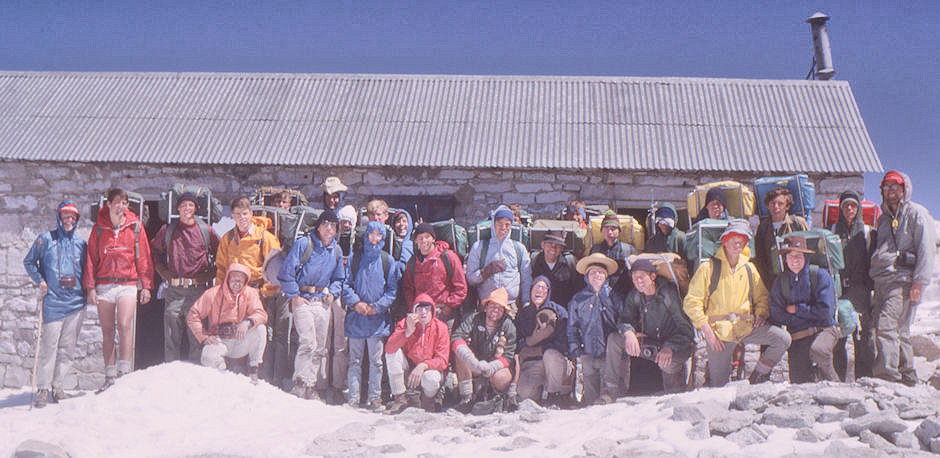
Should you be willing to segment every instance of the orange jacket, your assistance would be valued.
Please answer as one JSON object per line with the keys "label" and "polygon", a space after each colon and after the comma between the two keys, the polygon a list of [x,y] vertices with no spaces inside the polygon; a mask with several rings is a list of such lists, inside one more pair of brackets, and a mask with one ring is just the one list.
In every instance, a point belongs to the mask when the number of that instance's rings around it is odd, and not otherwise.
{"label": "orange jacket", "polygon": [[[187,323],[193,334],[201,344],[210,335],[217,335],[219,324],[237,324],[249,319],[253,321],[253,326],[265,325],[267,319],[267,315],[263,308],[258,289],[246,285],[237,295],[233,294],[226,283],[231,272],[239,272],[249,275],[251,271],[247,266],[233,262],[221,283],[214,286],[201,295],[189,311],[187,317]],[[204,330],[203,320],[208,318],[209,331]]]}
{"label": "orange jacket", "polygon": [[[276,237],[266,229],[266,218],[252,217],[254,225],[252,230],[244,237],[238,237],[237,227],[233,228],[221,237],[215,259],[217,268],[215,285],[219,285],[223,282],[230,264],[237,263],[247,266],[250,271],[249,282],[262,281],[262,269],[264,261],[271,250],[281,248],[280,243]],[[277,293],[278,287],[265,283],[260,289],[263,296],[270,297]]]}

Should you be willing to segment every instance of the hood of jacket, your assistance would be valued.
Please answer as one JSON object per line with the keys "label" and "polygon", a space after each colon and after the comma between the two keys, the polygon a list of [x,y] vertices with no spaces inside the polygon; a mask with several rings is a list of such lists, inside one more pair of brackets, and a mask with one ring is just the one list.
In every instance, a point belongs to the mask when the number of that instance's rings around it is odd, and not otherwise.
{"label": "hood of jacket", "polygon": [[[364,238],[364,242],[362,246],[362,257],[359,266],[360,270],[380,256],[387,235],[386,232],[386,227],[383,223],[375,221],[370,221],[367,225],[363,236]],[[382,237],[378,244],[374,245],[369,241],[369,234],[375,230],[379,231]]]}
{"label": "hood of jacket", "polygon": [[530,289],[530,293],[529,297],[531,303],[532,294],[531,292],[539,281],[543,282],[547,285],[548,289],[547,294],[545,300],[539,307],[547,305],[551,302],[551,291],[552,287],[551,282],[545,275],[540,275],[533,279],[532,284],[532,289]]}
{"label": "hood of jacket", "polygon": [[416,305],[420,303],[424,302],[432,304],[431,310],[432,316],[432,320],[436,318],[437,308],[434,303],[433,299],[426,293],[420,293],[416,298],[413,304],[411,305],[410,310],[413,314],[414,313]]}
{"label": "hood of jacket", "polygon": [[81,219],[80,212],[77,217],[76,222],[71,231],[66,231],[63,226],[60,213],[59,212],[63,207],[70,204],[77,206],[74,201],[70,200],[66,200],[61,202],[57,206],[56,210],[57,232],[59,237],[70,237],[74,234],[75,230],[78,226],[78,224]]}
{"label": "hood of jacket", "polygon": [[[902,178],[904,182],[904,194],[901,199],[901,204],[905,204],[910,202],[913,190],[913,184],[909,176],[905,173],[897,170],[890,171],[899,174]],[[882,211],[885,213],[891,213],[888,208],[886,203],[884,203],[883,194],[882,195]],[[859,208],[860,215],[863,209]]]}
{"label": "hood of jacket", "polygon": [[[495,229],[495,215],[502,210],[512,212],[508,206],[504,205],[500,205],[492,212],[490,219],[491,224],[490,226],[491,238],[494,240],[498,240],[496,236]],[[507,237],[511,237],[511,233]],[[485,253],[482,255],[485,256]]]}
{"label": "hood of jacket", "polygon": [[[109,212],[109,205],[105,205],[99,210],[96,221],[99,226],[106,227],[112,227]],[[124,215],[125,217],[125,221],[122,227],[127,226],[139,221],[138,216],[129,209],[125,209]]]}
{"label": "hood of jacket", "polygon": [[[850,190],[842,192],[839,198],[839,218],[835,226],[835,233],[842,235],[852,235],[863,230],[864,221],[863,218],[863,209],[861,206],[862,198],[857,192]],[[842,209],[842,204],[845,200],[850,198],[860,203],[855,217],[852,221],[848,222],[843,218]]]}
{"label": "hood of jacket", "polygon": [[[237,298],[245,295],[248,287],[247,282],[251,276],[251,271],[249,267],[236,262],[235,263],[231,263],[226,273],[224,282],[221,289],[222,290],[225,301],[235,302]],[[235,272],[240,272],[246,276],[246,284],[237,295],[231,291],[228,284],[230,276]]]}
{"label": "hood of jacket", "polygon": [[409,212],[402,209],[398,209],[393,213],[391,217],[392,226],[394,229],[394,222],[398,215],[402,214],[406,217],[408,224],[407,232],[402,238],[406,240],[411,240],[414,227],[413,220]]}

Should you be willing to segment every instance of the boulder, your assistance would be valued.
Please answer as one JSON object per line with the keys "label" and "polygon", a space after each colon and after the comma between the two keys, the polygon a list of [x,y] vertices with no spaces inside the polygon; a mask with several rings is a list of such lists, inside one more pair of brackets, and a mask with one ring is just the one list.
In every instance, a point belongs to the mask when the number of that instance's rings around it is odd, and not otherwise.
{"label": "boulder", "polygon": [[814,443],[819,442],[821,438],[813,428],[805,427],[800,429],[793,435],[793,440],[805,442],[809,442]]}
{"label": "boulder", "polygon": [[596,437],[583,443],[582,447],[586,456],[598,456],[605,457],[610,456],[613,449],[617,446],[617,442],[612,439],[603,437]]}
{"label": "boulder", "polygon": [[710,438],[709,424],[703,421],[696,424],[690,429],[686,430],[685,434],[688,439],[697,440],[702,440]]}
{"label": "boulder", "polygon": [[928,406],[924,405],[917,405],[905,410],[901,411],[899,414],[900,419],[909,420],[923,419],[937,414],[933,407]]}
{"label": "boulder", "polygon": [[895,433],[890,436],[890,442],[898,447],[903,448],[918,450],[920,449],[919,441],[913,433],[908,431]]}
{"label": "boulder", "polygon": [[868,414],[875,413],[880,411],[876,402],[871,398],[866,399],[854,402],[847,407],[848,416],[852,418],[857,418]]}
{"label": "boulder", "polygon": [[920,441],[920,442],[926,446],[930,446],[931,440],[940,436],[940,418],[936,417],[932,417],[924,420],[914,429],[914,434]]}
{"label": "boulder", "polygon": [[882,436],[866,430],[859,433],[859,438],[860,442],[867,444],[873,449],[888,452],[892,451],[895,449],[894,445],[887,441]]}
{"label": "boulder", "polygon": [[831,386],[819,389],[813,396],[816,402],[823,405],[830,405],[841,406],[848,405],[864,398],[868,394],[860,389],[848,386]]}
{"label": "boulder", "polygon": [[751,445],[765,442],[768,435],[756,425],[752,424],[735,432],[728,434],[725,438],[743,447]]}
{"label": "boulder", "polygon": [[856,418],[847,420],[842,423],[842,429],[851,436],[857,436],[862,431],[870,431],[887,437],[894,433],[907,430],[907,425],[895,414],[888,412],[878,412],[869,414]]}
{"label": "boulder", "polygon": [[921,335],[913,335],[910,339],[913,351],[915,357],[923,357],[928,361],[934,361],[940,359],[940,345],[929,337]]}
{"label": "boulder", "polygon": [[769,425],[788,428],[800,428],[812,426],[815,422],[816,418],[820,412],[818,409],[814,409],[807,406],[794,405],[782,407],[775,406],[771,407],[764,411],[761,418],[760,423],[764,425]]}
{"label": "boulder", "polygon": [[739,410],[753,410],[764,406],[770,400],[777,396],[779,389],[772,384],[766,383],[755,385],[747,385],[739,387],[732,403],[732,407]]}
{"label": "boulder", "polygon": [[834,440],[824,449],[822,455],[828,458],[881,458],[885,453],[866,447],[850,446],[845,444],[845,442],[841,440]]}
{"label": "boulder", "polygon": [[696,406],[680,405],[673,408],[673,413],[670,417],[671,420],[678,421],[687,421],[694,424],[700,422],[706,418]]}
{"label": "boulder", "polygon": [[29,439],[19,444],[12,455],[15,458],[63,458],[70,457],[69,453],[65,450],[58,446],[50,443],[32,439]]}
{"label": "boulder", "polygon": [[838,422],[843,420],[848,417],[848,413],[844,410],[837,408],[833,406],[824,406],[819,416],[817,417],[816,421],[820,423],[827,423]]}
{"label": "boulder", "polygon": [[937,454],[940,454],[940,437],[936,438],[934,438],[930,440],[929,447],[930,451]]}
{"label": "boulder", "polygon": [[729,411],[727,415],[712,419],[709,423],[709,432],[714,435],[726,436],[754,423],[757,418],[756,414],[750,411]]}

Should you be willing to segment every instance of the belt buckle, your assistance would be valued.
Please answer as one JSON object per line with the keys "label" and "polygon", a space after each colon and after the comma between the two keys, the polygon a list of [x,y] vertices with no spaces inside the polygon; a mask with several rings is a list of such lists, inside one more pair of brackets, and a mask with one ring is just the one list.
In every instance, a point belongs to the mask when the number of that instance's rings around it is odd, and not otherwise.
{"label": "belt buckle", "polygon": [[171,278],[170,281],[170,285],[174,287],[177,287],[181,285],[181,282],[179,278]]}
{"label": "belt buckle", "polygon": [[733,313],[728,313],[727,318],[728,316],[728,320],[732,322],[736,322],[739,318],[739,316],[735,313],[731,312]]}

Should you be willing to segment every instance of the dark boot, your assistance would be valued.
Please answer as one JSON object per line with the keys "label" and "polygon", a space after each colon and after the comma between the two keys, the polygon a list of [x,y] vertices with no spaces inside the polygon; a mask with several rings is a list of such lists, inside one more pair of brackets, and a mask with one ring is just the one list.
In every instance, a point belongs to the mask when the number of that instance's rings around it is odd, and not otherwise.
{"label": "dark boot", "polygon": [[42,408],[46,406],[49,398],[49,390],[45,389],[41,389],[37,391],[37,393],[33,405],[36,408]]}
{"label": "dark boot", "polygon": [[395,415],[405,410],[408,406],[408,401],[405,393],[393,396],[393,400],[390,402],[386,408],[385,413],[391,415]]}
{"label": "dark boot", "polygon": [[53,388],[52,393],[52,398],[51,403],[57,403],[62,400],[68,399],[71,397],[63,391],[65,390]]}
{"label": "dark boot", "polygon": [[107,389],[114,385],[115,381],[115,377],[106,376],[105,381],[101,388],[95,392],[97,393],[95,394],[99,394],[103,392]]}
{"label": "dark boot", "polygon": [[751,374],[748,379],[749,384],[753,385],[763,383],[769,381],[770,376],[770,372],[765,373],[761,374],[756,369]]}
{"label": "dark boot", "polygon": [[247,370],[248,375],[250,379],[251,384],[257,385],[259,380],[259,370],[260,372],[259,366],[249,366]]}
{"label": "dark boot", "polygon": [[461,413],[466,414],[470,413],[473,407],[473,399],[472,395],[470,396],[462,396],[460,402],[453,408]]}

